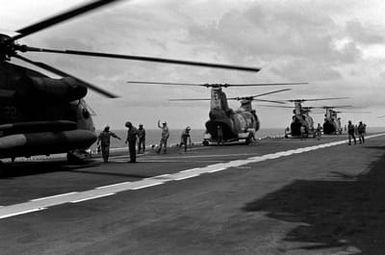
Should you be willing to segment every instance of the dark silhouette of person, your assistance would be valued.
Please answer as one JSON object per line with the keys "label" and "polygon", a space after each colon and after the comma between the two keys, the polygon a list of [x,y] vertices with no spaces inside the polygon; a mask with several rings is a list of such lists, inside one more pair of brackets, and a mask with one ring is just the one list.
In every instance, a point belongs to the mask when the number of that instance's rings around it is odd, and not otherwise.
{"label": "dark silhouette of person", "polygon": [[223,144],[224,140],[223,139],[223,131],[221,125],[218,125],[217,128],[217,143],[218,145]]}
{"label": "dark silhouette of person", "polygon": [[166,121],[162,122],[162,127],[160,124],[160,120],[158,120],[158,127],[162,130],[160,143],[159,148],[157,151],[159,154],[162,149],[163,146],[163,152],[166,153],[167,149],[167,141],[169,137],[169,130]]}
{"label": "dark silhouette of person", "polygon": [[190,126],[186,127],[183,131],[181,135],[181,142],[179,146],[181,149],[183,144],[184,147],[184,151],[187,152],[187,145],[189,144],[191,147],[191,139],[190,132],[191,128],[189,127]]}
{"label": "dark silhouette of person", "polygon": [[351,121],[349,119],[348,124],[348,140],[349,140],[348,144],[351,145],[351,140],[353,137],[354,143],[355,145],[356,143],[355,132],[355,128]]}
{"label": "dark silhouette of person", "polygon": [[360,121],[358,127],[358,132],[359,142],[360,144],[365,142],[365,139],[364,135],[366,130],[364,129],[366,129],[364,123],[363,125],[362,121]]}
{"label": "dark silhouette of person", "polygon": [[144,128],[143,129],[143,124],[139,124],[138,133],[138,154],[146,152],[145,151],[145,142],[146,132]]}
{"label": "dark silhouette of person", "polygon": [[126,142],[125,140],[126,145],[128,142],[128,146],[130,158],[130,163],[136,163],[136,142],[138,134],[138,133],[137,129],[133,126],[131,122],[127,121],[124,125],[128,128]]}
{"label": "dark silhouette of person", "polygon": [[99,134],[97,142],[97,146],[101,145],[101,149],[103,160],[106,163],[108,163],[109,158],[110,144],[110,137],[113,137],[120,140],[122,139],[119,137],[114,133],[109,130],[111,128],[108,126],[106,126],[103,131]]}

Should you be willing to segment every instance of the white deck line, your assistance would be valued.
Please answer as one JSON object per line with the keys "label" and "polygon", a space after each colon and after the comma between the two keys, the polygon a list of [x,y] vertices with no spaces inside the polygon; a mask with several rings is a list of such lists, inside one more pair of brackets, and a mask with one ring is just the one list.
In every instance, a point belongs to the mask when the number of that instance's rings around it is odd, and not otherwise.
{"label": "white deck line", "polygon": [[[147,188],[163,184],[169,181],[178,181],[196,177],[204,173],[210,174],[213,173],[226,170],[230,168],[236,169],[241,166],[259,162],[311,151],[338,145],[347,144],[346,140],[323,144],[284,151],[258,156],[251,157],[243,160],[235,160],[224,163],[218,163],[198,168],[187,169],[173,174],[165,174],[148,178],[134,182],[124,182],[95,188],[91,190],[79,192],[72,192],[34,199],[28,202],[0,207],[0,219],[2,219],[24,214],[40,211],[52,206],[68,203],[77,203],[94,199],[110,196],[123,191],[135,190]],[[365,139],[369,139],[385,135],[384,133],[368,136]]]}

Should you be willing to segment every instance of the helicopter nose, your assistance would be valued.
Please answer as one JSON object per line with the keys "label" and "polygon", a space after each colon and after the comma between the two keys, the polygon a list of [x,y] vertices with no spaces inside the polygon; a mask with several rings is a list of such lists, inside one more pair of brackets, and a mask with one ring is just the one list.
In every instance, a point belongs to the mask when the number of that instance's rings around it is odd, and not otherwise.
{"label": "helicopter nose", "polygon": [[68,101],[72,101],[80,99],[84,97],[87,93],[87,88],[79,82],[73,78],[67,77],[60,79],[55,79],[43,77],[31,77],[32,85],[32,89],[39,95],[48,99],[53,100]]}

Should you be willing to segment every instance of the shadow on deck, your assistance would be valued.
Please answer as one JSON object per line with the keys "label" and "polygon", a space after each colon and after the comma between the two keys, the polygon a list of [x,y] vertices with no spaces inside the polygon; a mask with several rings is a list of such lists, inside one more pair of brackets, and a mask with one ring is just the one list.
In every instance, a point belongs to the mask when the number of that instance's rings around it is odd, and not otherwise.
{"label": "shadow on deck", "polygon": [[[283,241],[317,244],[302,247],[302,249],[323,249],[340,246],[353,246],[361,250],[362,254],[384,254],[385,246],[385,152],[379,159],[370,166],[368,171],[357,176],[348,176],[337,171],[332,173],[339,177],[332,180],[320,181],[297,180],[284,188],[268,195],[261,199],[246,204],[243,210],[248,212],[259,211],[267,212],[266,216],[283,221],[305,223],[289,232]],[[385,147],[367,147],[371,149],[385,150]]]}

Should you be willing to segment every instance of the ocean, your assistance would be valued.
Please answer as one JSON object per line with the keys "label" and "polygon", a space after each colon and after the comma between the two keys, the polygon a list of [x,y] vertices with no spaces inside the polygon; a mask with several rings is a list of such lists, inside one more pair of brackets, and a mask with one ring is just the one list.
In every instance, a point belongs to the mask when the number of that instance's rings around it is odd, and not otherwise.
{"label": "ocean", "polygon": [[[268,128],[264,129],[261,129],[256,132],[256,139],[262,139],[270,137],[272,138],[283,137],[284,133],[284,129],[278,128]],[[146,146],[157,144],[159,144],[161,133],[161,129],[146,129]],[[128,146],[124,142],[126,139],[126,135],[127,129],[121,130],[110,130],[121,138],[121,140],[111,138],[111,148],[120,148]],[[180,143],[180,137],[182,133],[183,129],[169,129],[170,133],[170,136],[168,140],[168,145],[172,145]],[[196,144],[200,144],[203,140],[205,130],[201,129],[192,129],[190,132],[192,142]],[[367,133],[371,133],[384,132],[385,128],[383,127],[367,127]],[[95,149],[97,144],[94,144],[90,149]],[[98,135],[101,131],[100,130],[96,132]]]}
{"label": "ocean", "polygon": [[[161,129],[146,129],[146,146],[155,144],[159,144],[160,139],[161,135]],[[126,134],[127,130],[126,129],[122,130],[110,130],[121,138],[121,140],[116,139],[111,137],[111,148],[119,148],[128,146],[124,142],[126,139]],[[272,128],[270,129],[262,129],[256,132],[256,137],[257,139],[261,138],[270,137],[283,136],[283,129]],[[172,145],[175,144],[180,143],[180,137],[182,133],[183,129],[169,129],[170,132],[170,136],[168,140],[168,145]],[[204,135],[205,130],[201,129],[192,129],[190,132],[192,142],[196,144],[202,143]],[[98,134],[102,131],[98,129],[97,134]],[[95,148],[95,144],[94,146],[91,148]]]}

